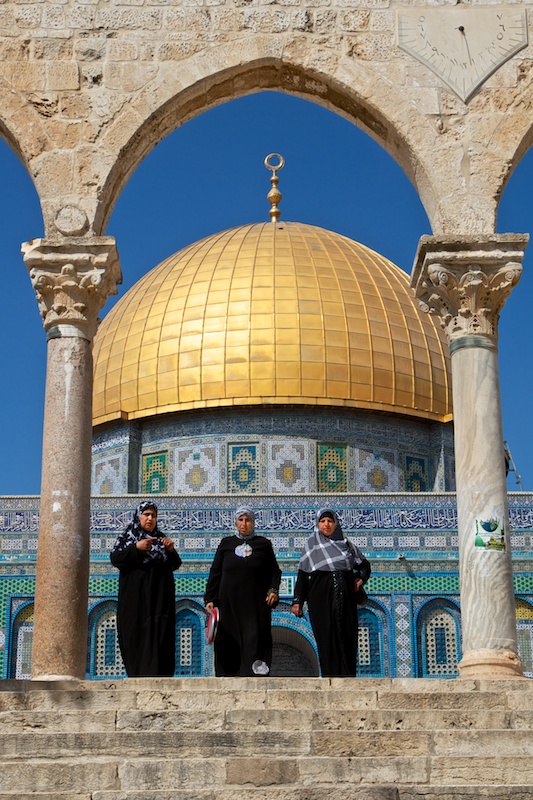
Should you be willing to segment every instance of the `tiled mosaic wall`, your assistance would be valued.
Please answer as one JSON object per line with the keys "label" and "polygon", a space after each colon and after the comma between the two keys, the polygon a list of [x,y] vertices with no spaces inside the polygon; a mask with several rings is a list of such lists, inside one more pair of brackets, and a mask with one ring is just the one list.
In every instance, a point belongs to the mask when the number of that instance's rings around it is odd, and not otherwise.
{"label": "tiled mosaic wall", "polygon": [[96,434],[93,441],[93,495],[119,494],[127,491],[163,494],[220,493],[276,494],[322,492],[344,492],[441,491],[454,489],[453,460],[453,435],[450,426],[347,412],[341,414],[330,412],[321,415],[296,413],[275,409],[268,415],[260,411],[242,409],[238,417],[227,413],[159,419],[115,424]]}
{"label": "tiled mosaic wall", "polygon": [[[170,496],[158,496],[161,527],[173,537],[184,562],[175,579],[177,598],[200,607],[208,570],[220,538],[233,528],[233,511],[238,501],[255,506],[258,516],[257,529],[271,538],[283,572],[282,597],[291,598],[299,554],[312,527],[315,509],[325,502],[338,508],[344,529],[371,560],[374,571],[368,586],[371,602],[363,614],[365,673],[407,676],[453,674],[452,654],[460,649],[459,626],[456,517],[455,496],[448,494],[432,495],[390,494],[348,495],[344,494],[308,495]],[[14,664],[23,667],[28,661],[27,639],[31,618],[38,526],[38,502],[36,498],[4,498],[0,503],[0,675],[7,677]],[[103,613],[117,593],[117,574],[109,562],[109,553],[118,532],[130,521],[132,510],[140,496],[94,497],[91,512],[91,608]],[[533,675],[533,605],[533,495],[513,494],[509,495],[514,567],[521,649]],[[289,627],[297,623],[288,614],[282,623]],[[16,639],[22,643],[19,652],[13,648]],[[277,452],[284,458],[282,446]],[[105,625],[112,625],[106,616]]]}

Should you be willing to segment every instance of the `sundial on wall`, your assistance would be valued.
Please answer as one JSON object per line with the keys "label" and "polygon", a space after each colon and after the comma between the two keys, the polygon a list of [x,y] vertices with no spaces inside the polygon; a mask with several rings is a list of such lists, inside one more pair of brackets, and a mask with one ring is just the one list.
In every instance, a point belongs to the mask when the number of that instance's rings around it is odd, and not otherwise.
{"label": "sundial on wall", "polygon": [[466,103],[478,87],[504,63],[528,44],[527,20],[526,11],[495,6],[483,7],[442,6],[437,8],[424,8],[408,9],[397,12],[397,34],[399,47],[433,71]]}

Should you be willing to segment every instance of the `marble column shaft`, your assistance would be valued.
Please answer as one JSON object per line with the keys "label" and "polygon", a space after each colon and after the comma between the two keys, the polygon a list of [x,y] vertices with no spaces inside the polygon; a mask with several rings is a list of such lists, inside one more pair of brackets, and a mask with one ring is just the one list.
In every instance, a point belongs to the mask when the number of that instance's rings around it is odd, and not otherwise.
{"label": "marble column shaft", "polygon": [[506,234],[474,237],[463,240],[447,237],[422,237],[415,262],[411,283],[423,309],[439,316],[448,336],[451,351],[461,599],[462,658],[459,666],[461,677],[490,676],[521,676],[522,668],[517,652],[516,627],[498,366],[497,329],[499,314],[510,292],[519,280],[527,236]]}
{"label": "marble column shaft", "polygon": [[23,246],[23,253],[37,297],[48,341],[39,531],[35,601],[32,678],[43,680],[83,678],[86,672],[88,581],[89,573],[92,405],[92,342],[97,324],[97,313],[109,295],[115,292],[121,276],[114,240],[107,236],[89,240],[66,240],[62,242],[35,240]]}
{"label": "marble column shaft", "polygon": [[[465,655],[473,651],[516,651],[516,626],[510,546],[504,451],[501,417],[497,350],[485,347],[467,347],[452,353],[452,368],[453,407],[461,412],[454,413],[455,427],[455,464],[456,472],[463,651]],[[505,550],[490,550],[476,545],[476,528],[480,520],[487,521],[491,519],[501,521],[503,525]]]}

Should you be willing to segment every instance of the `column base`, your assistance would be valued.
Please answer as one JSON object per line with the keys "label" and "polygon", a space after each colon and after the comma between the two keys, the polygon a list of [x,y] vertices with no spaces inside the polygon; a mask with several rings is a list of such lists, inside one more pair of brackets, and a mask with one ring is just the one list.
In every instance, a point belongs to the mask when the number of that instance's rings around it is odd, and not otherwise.
{"label": "column base", "polygon": [[523,678],[523,666],[519,657],[515,652],[507,650],[496,651],[490,650],[481,650],[477,651],[471,651],[465,654],[458,665],[460,678]]}

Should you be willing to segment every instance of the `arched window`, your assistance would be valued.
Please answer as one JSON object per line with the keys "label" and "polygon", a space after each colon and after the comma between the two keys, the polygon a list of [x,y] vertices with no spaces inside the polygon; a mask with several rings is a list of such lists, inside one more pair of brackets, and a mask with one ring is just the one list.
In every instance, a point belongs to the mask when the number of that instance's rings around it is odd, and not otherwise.
{"label": "arched window", "polygon": [[519,655],[522,661],[525,676],[529,677],[533,677],[533,606],[525,600],[517,599],[516,604],[517,642]]}
{"label": "arched window", "polygon": [[89,620],[89,628],[91,664],[90,675],[96,679],[126,677],[125,670],[120,651],[117,632],[116,605],[110,601],[96,607],[91,613]]}
{"label": "arched window", "polygon": [[458,673],[458,667],[460,643],[459,613],[457,607],[443,599],[429,602],[419,615],[418,633],[419,653],[419,677],[456,677]]}
{"label": "arched window", "polygon": [[383,652],[383,623],[377,613],[368,606],[358,609],[358,641],[357,664],[357,674],[361,677],[381,677],[385,676]]}
{"label": "arched window", "polygon": [[203,675],[203,623],[196,612],[186,607],[177,611],[176,618],[176,668],[175,675],[182,677]]}
{"label": "arched window", "polygon": [[11,656],[10,661],[9,676],[18,680],[31,679],[34,609],[33,603],[29,603],[20,610],[13,621],[11,643]]}

